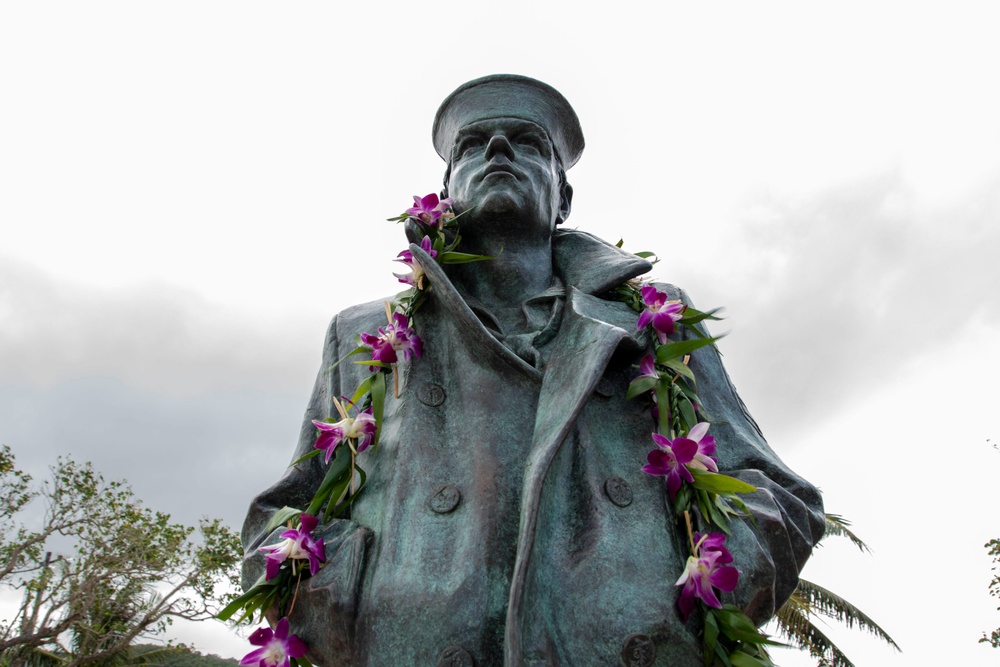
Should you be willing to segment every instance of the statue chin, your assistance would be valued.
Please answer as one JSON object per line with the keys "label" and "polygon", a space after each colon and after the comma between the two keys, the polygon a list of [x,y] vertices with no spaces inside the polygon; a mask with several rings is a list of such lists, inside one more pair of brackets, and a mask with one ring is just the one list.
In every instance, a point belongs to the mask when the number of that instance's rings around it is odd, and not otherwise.
{"label": "statue chin", "polygon": [[469,212],[459,222],[463,238],[470,239],[480,233],[494,231],[500,227],[507,235],[511,232],[520,232],[535,238],[534,232],[540,232],[544,238],[550,237],[554,227],[554,214],[548,220],[540,209],[514,192],[498,188],[487,193],[477,201],[468,205]]}

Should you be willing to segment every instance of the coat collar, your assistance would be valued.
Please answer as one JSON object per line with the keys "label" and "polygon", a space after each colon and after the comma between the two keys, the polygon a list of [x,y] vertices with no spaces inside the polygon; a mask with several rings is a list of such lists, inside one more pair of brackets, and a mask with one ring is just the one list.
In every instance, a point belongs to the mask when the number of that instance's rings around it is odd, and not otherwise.
{"label": "coat collar", "polygon": [[568,287],[572,286],[584,293],[596,295],[602,294],[627,281],[651,270],[653,265],[646,260],[636,256],[588,233],[573,229],[559,229],[553,233],[553,257],[556,271]]}

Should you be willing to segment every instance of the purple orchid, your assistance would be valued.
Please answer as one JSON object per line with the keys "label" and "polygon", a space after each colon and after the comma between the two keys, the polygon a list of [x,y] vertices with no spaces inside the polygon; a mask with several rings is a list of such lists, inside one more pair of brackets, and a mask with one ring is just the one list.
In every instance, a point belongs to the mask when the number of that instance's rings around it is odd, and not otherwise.
{"label": "purple orchid", "polygon": [[695,598],[701,599],[709,607],[722,608],[722,604],[715,592],[715,588],[728,592],[735,590],[740,572],[736,568],[725,565],[732,561],[732,556],[724,546],[725,536],[720,533],[713,533],[706,536],[700,536],[696,551],[700,555],[693,555],[689,557],[684,571],[675,586],[683,586],[678,603],[686,621],[695,606]]}
{"label": "purple orchid", "polygon": [[701,553],[715,551],[721,554],[717,561],[718,565],[732,563],[734,559],[729,550],[725,547],[726,535],[722,533],[711,533],[703,535],[696,531],[694,538],[697,550]]}
{"label": "purple orchid", "polygon": [[685,465],[691,462],[698,450],[698,443],[686,438],[677,438],[673,441],[655,432],[652,436],[658,448],[649,452],[647,456],[648,463],[642,469],[645,473],[656,476],[664,476],[669,496],[673,500],[683,481],[693,482],[693,476]]}
{"label": "purple orchid", "polygon": [[[400,282],[415,287],[419,289],[423,289],[424,269],[414,257],[412,253],[408,248],[398,254],[396,261],[402,263],[411,269],[411,274],[393,274]],[[431,258],[435,258],[438,252],[431,247],[431,238],[425,235],[422,239],[419,245]]]}
{"label": "purple orchid", "polygon": [[318,519],[314,516],[304,513],[299,515],[300,525],[299,529],[288,529],[280,535],[285,540],[279,544],[260,547],[258,550],[266,554],[266,564],[265,581],[270,580],[278,575],[281,564],[287,559],[308,560],[311,575],[315,575],[318,571],[321,563],[325,561],[325,551],[322,538],[314,539],[311,534],[318,524]]}
{"label": "purple orchid", "polygon": [[325,462],[329,462],[337,447],[343,442],[353,440],[356,444],[355,449],[358,453],[362,452],[372,443],[377,427],[371,406],[359,412],[357,417],[346,416],[340,422],[330,423],[314,420],[313,423],[320,432],[315,443],[314,447],[326,451]]}
{"label": "purple orchid", "polygon": [[675,322],[680,320],[686,307],[678,300],[668,300],[665,292],[661,292],[651,285],[644,285],[641,290],[642,299],[647,308],[640,314],[637,324],[637,329],[643,329],[651,323],[656,332],[661,345],[666,343],[666,337],[675,331]]}
{"label": "purple orchid", "polygon": [[[408,359],[412,356],[420,357],[422,353],[422,342],[409,325],[408,318],[401,313],[397,312],[392,315],[393,322],[384,327],[378,328],[378,336],[362,332],[361,337],[362,343],[372,348],[372,361],[389,364],[398,362],[398,352],[402,353],[404,359]],[[370,367],[373,371],[376,367]]]}
{"label": "purple orchid", "polygon": [[304,656],[308,648],[305,643],[294,634],[289,635],[289,623],[287,618],[281,618],[276,625],[274,631],[267,627],[258,628],[249,638],[250,643],[260,647],[244,657],[239,664],[244,666],[251,665],[256,665],[260,667],[289,667],[291,658],[300,658]]}
{"label": "purple orchid", "polygon": [[454,201],[450,197],[439,201],[438,194],[432,193],[423,197],[415,196],[413,197],[415,205],[406,211],[407,215],[417,218],[427,224],[435,224],[451,206]]}
{"label": "purple orchid", "polygon": [[709,426],[708,422],[699,422],[688,433],[687,438],[695,442],[698,446],[697,453],[695,454],[691,463],[691,467],[716,473],[718,472],[717,460],[714,454],[716,450],[716,443],[714,437],[707,434]]}
{"label": "purple orchid", "polygon": [[641,373],[639,377],[650,377],[659,379],[659,375],[656,370],[654,358],[652,354],[646,354],[640,361],[640,371]]}

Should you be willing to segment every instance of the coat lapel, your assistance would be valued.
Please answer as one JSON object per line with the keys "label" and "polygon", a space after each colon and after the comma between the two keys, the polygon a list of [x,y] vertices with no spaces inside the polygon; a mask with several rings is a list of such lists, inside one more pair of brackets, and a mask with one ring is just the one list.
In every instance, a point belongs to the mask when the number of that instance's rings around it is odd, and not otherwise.
{"label": "coat lapel", "polygon": [[519,618],[534,541],[542,490],[549,467],[604,373],[612,354],[622,344],[628,344],[638,351],[642,345],[625,329],[591,315],[609,310],[606,302],[569,286],[560,332],[550,347],[541,388],[531,448],[528,455],[522,492],[519,536],[507,612],[505,644],[505,665],[516,666],[522,664]]}
{"label": "coat lapel", "polygon": [[449,311],[467,324],[471,344],[487,354],[497,355],[520,372],[542,383],[532,441],[525,468],[517,549],[508,602],[505,642],[505,666],[514,667],[522,664],[519,618],[535,536],[541,494],[549,467],[604,373],[614,352],[624,343],[638,352],[646,347],[645,337],[635,335],[635,315],[617,303],[610,303],[594,295],[604,293],[651,268],[650,263],[586,233],[573,230],[559,230],[553,237],[553,252],[556,269],[567,286],[566,303],[558,335],[547,347],[544,374],[529,365],[490,334],[451,284],[441,267],[418,246],[411,243],[410,250],[423,268],[438,297]]}

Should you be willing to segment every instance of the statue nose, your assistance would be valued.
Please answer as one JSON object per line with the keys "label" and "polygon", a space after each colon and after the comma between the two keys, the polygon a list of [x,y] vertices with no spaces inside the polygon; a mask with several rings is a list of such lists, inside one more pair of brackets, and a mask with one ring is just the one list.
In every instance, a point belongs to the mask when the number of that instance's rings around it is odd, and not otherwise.
{"label": "statue nose", "polygon": [[485,157],[487,160],[491,160],[497,155],[504,155],[509,160],[513,161],[515,157],[513,148],[506,136],[497,134],[493,136],[489,141],[487,145]]}

